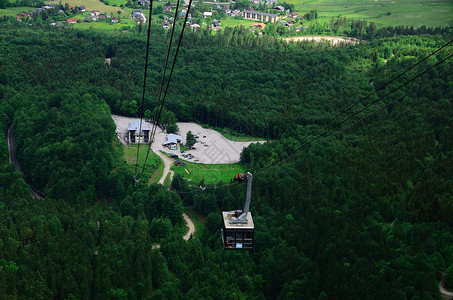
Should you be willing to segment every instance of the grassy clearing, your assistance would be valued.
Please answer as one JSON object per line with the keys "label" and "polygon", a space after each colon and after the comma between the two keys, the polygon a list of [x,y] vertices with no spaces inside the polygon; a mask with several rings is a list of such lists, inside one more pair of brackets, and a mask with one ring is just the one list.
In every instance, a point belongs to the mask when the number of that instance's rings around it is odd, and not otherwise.
{"label": "grassy clearing", "polygon": [[[187,165],[178,167],[174,166],[170,168],[176,173],[174,174],[179,174],[183,176],[194,184],[198,184],[203,179],[206,184],[214,184],[220,181],[229,182],[234,176],[234,175],[245,171],[243,165],[239,163],[233,164],[202,164],[187,162],[186,160]],[[190,173],[188,175],[185,169]]]}
{"label": "grassy clearing", "polygon": [[199,238],[203,235],[205,229],[205,225],[206,217],[201,214],[198,212],[193,208],[187,208],[185,212],[188,216],[193,222],[195,227],[195,232],[194,237]]}
{"label": "grassy clearing", "polygon": [[153,183],[157,183],[159,181],[163,174],[164,170],[164,166],[163,162],[161,163],[160,163],[158,167],[154,172],[151,177],[149,181],[149,184]]}
{"label": "grassy clearing", "polygon": [[[162,175],[163,171],[163,164],[162,160],[158,155],[151,151],[147,160],[143,177],[146,180],[150,183],[158,181]],[[138,146],[132,145],[128,147],[124,147],[124,157],[131,167],[135,169],[135,165],[137,157],[137,150]],[[139,169],[141,172],[148,148],[146,145],[141,145],[139,153]]]}
{"label": "grassy clearing", "polygon": [[164,181],[163,186],[166,187],[170,186],[171,182],[171,173],[169,172],[166,177]]}

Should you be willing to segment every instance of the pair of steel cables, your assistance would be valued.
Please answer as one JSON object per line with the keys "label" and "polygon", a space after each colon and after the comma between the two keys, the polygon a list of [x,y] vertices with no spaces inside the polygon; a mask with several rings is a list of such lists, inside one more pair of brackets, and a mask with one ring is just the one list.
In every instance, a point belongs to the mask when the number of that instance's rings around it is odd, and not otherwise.
{"label": "pair of steel cables", "polygon": [[[342,116],[344,116],[354,108],[362,104],[368,99],[394,82],[424,62],[431,57],[437,54],[450,45],[453,41],[453,39],[413,65],[398,75],[357,102],[349,106],[331,119],[323,123],[319,127],[307,134],[301,139],[286,148],[295,148],[290,155],[285,150],[280,152],[276,155],[277,159],[269,159],[265,165],[254,173],[255,177],[267,170],[285,162],[306,151],[324,142],[332,136],[349,128],[366,118],[384,109],[393,103],[402,99],[416,90],[419,89],[438,78],[452,71],[453,69],[451,68],[428,80],[406,92],[405,94],[385,104],[376,108],[377,104],[385,98],[393,94],[428,72],[434,69],[452,57],[453,54],[450,54],[436,63],[400,85],[362,108],[346,117],[345,119],[341,120]],[[210,189],[214,189],[231,185],[236,183],[231,182],[220,185],[205,187]],[[360,115],[374,106],[376,109],[363,116]],[[325,130],[309,140],[308,139],[324,128]],[[201,189],[194,189],[193,192],[202,192],[206,188]],[[343,128],[338,128],[349,121],[352,121]],[[192,193],[191,192],[176,191],[179,193]],[[353,119],[358,116],[358,119]],[[325,128],[330,125],[330,128]]]}
{"label": "pair of steel cables", "polygon": [[[175,31],[179,8],[180,0],[178,0],[173,20],[173,24],[164,67],[163,74],[161,82],[153,120],[153,125],[151,131],[151,135],[145,159],[139,176],[137,176],[139,172],[139,162],[140,144],[138,142],[134,180],[137,184],[142,178],[155,136],[164,105],[176,62],[183,36],[192,3],[192,0],[190,0],[185,14],[184,21],[174,56],[169,76],[167,82],[165,79],[171,50],[173,42],[173,38]],[[149,16],[147,38],[144,77],[140,113],[139,134],[142,134],[142,126],[144,111],[144,102],[146,89],[149,54],[150,34],[151,30],[152,12],[153,0],[151,0],[149,7]],[[165,80],[166,82],[166,86],[164,91]]]}

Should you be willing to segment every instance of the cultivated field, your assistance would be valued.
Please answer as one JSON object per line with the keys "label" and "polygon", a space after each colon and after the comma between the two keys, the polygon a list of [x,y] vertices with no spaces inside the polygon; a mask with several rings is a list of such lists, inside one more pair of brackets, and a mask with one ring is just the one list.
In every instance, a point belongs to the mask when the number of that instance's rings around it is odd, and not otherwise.
{"label": "cultivated field", "polygon": [[424,25],[428,27],[445,26],[453,25],[453,2],[433,3],[390,3],[396,1],[378,1],[366,0],[362,1],[358,0],[336,1],[334,6],[334,1],[322,0],[305,1],[295,0],[287,0],[295,5],[295,10],[300,13],[304,14],[312,10],[318,10],[319,21],[325,21],[330,22],[331,18],[339,16],[359,20],[364,20],[371,21],[381,26],[395,26],[400,25],[417,27]]}
{"label": "cultivated field", "polygon": [[22,6],[24,7],[9,7],[5,9],[0,9],[0,16],[15,16],[22,12],[29,12],[32,10],[37,9],[32,7]]}
{"label": "cultivated field", "polygon": [[[114,13],[115,15],[119,10],[120,12],[121,10],[122,14],[126,14],[129,15],[130,13],[123,9],[119,7],[115,7],[110,5],[107,5],[103,3],[98,0],[64,0],[66,1],[62,1],[62,3],[67,3],[72,6],[81,6],[81,5],[85,6],[87,11],[94,10],[98,10],[110,14]],[[58,4],[60,2],[56,1],[46,1],[44,2],[48,5],[54,3],[54,4]]]}

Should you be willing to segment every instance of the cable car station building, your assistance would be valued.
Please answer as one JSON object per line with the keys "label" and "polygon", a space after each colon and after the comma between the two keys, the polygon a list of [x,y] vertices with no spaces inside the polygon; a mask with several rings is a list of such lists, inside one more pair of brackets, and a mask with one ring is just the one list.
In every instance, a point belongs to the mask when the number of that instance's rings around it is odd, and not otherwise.
{"label": "cable car station building", "polygon": [[151,128],[147,122],[143,121],[142,120],[141,131],[140,133],[140,120],[136,120],[128,124],[128,139],[129,143],[134,144],[145,143],[145,144],[149,142],[151,137]]}

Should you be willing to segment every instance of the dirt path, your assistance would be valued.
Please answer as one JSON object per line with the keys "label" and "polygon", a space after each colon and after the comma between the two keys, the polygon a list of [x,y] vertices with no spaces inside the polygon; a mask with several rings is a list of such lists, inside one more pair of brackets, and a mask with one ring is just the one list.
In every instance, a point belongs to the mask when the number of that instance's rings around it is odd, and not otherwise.
{"label": "dirt path", "polygon": [[190,218],[189,218],[187,214],[183,213],[183,217],[186,223],[189,228],[189,230],[183,238],[185,239],[183,240],[188,240],[192,237],[195,232],[195,228],[194,224]]}
{"label": "dirt path", "polygon": [[168,173],[170,173],[170,180],[172,180],[174,175],[174,171],[170,170],[170,168],[173,162],[170,158],[159,151],[155,151],[155,152],[162,160],[164,164],[164,170],[161,178],[158,183],[163,185]]}
{"label": "dirt path", "polygon": [[350,43],[357,44],[365,41],[361,41],[355,38],[338,37],[330,36],[297,36],[299,37],[294,37],[282,38],[282,40],[284,40],[288,42],[293,41],[297,42],[298,41],[308,41],[323,42],[327,41],[332,43],[332,46],[341,42],[346,43]]}
{"label": "dirt path", "polygon": [[444,286],[445,276],[445,272],[442,272],[442,276],[441,280],[439,284],[439,290],[441,294],[443,299],[453,299],[453,292],[451,292],[445,289]]}
{"label": "dirt path", "polygon": [[[159,184],[163,184],[166,178],[168,173],[170,172],[170,178],[172,179],[174,175],[174,173],[170,168],[173,162],[169,157],[158,151],[157,150],[157,154],[162,158],[164,165],[164,171],[162,177],[159,181]],[[189,230],[183,238],[185,239],[183,240],[188,240],[192,237],[195,232],[195,228],[194,224],[187,214],[183,213],[183,217],[186,224],[189,228]]]}

